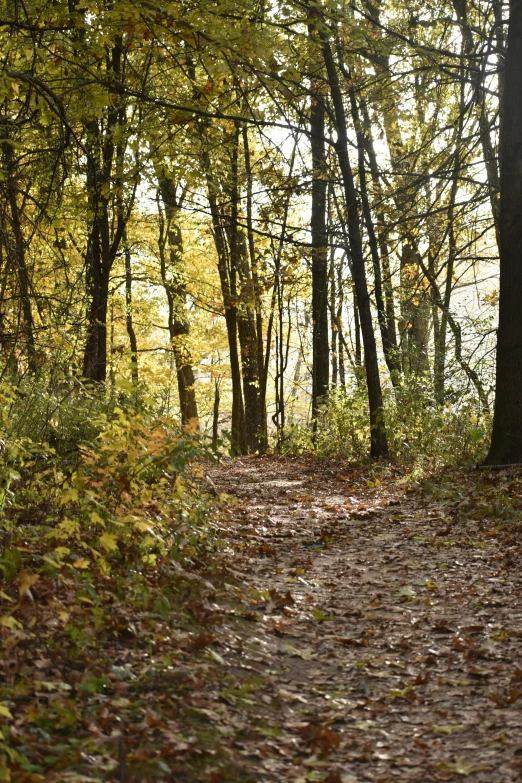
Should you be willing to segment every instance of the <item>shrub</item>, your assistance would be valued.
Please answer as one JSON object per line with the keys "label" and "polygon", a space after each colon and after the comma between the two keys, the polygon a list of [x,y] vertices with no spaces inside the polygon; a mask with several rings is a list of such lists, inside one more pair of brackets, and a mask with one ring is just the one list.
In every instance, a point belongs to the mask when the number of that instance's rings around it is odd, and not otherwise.
{"label": "shrub", "polygon": [[[404,387],[399,390],[384,389],[384,408],[390,454],[396,460],[406,465],[441,464],[470,464],[481,460],[487,441],[490,424],[489,417],[478,414],[479,406],[474,399],[462,393],[460,398],[443,408],[439,408],[432,402],[426,389],[419,385],[413,388]],[[288,453],[300,453],[313,450],[320,457],[342,456],[348,459],[362,459],[368,454],[370,446],[369,421],[367,395],[359,388],[348,390],[336,389],[330,395],[317,420],[315,436],[311,426],[292,423],[285,432],[285,436],[281,441],[281,450]]]}

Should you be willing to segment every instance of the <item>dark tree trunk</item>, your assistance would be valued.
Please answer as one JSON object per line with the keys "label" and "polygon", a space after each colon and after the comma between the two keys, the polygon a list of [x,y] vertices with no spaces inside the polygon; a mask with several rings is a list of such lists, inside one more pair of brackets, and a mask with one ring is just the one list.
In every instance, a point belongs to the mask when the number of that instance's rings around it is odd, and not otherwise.
{"label": "dark tree trunk", "polygon": [[343,327],[344,286],[343,285],[343,259],[338,263],[337,274],[337,297],[336,324],[338,343],[338,366],[340,386],[344,389],[346,388],[346,376],[344,358],[344,343],[345,341]]}
{"label": "dark tree trunk", "polygon": [[383,292],[381,265],[377,235],[375,229],[368,194],[364,154],[365,146],[365,139],[361,123],[353,83],[349,88],[350,105],[357,138],[359,178],[363,213],[367,232],[374,273],[374,292],[384,356],[390,375],[391,380],[394,386],[400,386],[401,370],[397,348],[395,330],[390,331],[388,315]]}
{"label": "dark tree trunk", "polygon": [[334,251],[332,250],[330,257],[329,279],[330,283],[330,305],[329,303],[330,317],[331,347],[331,382],[332,388],[336,388],[338,383],[338,336],[337,313],[337,300],[336,277]]}
{"label": "dark tree trunk", "polygon": [[232,451],[237,454],[245,453],[247,449],[241,371],[239,358],[237,328],[237,303],[232,294],[231,282],[229,276],[229,263],[226,237],[216,196],[216,187],[210,172],[210,161],[208,153],[204,153],[204,161],[206,170],[207,192],[211,215],[214,241],[218,260],[218,270],[222,291],[224,311],[229,349],[232,389],[232,418],[231,427]]}
{"label": "dark tree trunk", "polygon": [[264,372],[264,357],[262,309],[261,290],[259,278],[258,262],[255,248],[252,215],[252,190],[253,186],[250,151],[248,136],[248,130],[245,126],[242,131],[246,181],[246,214],[248,245],[248,251],[252,284],[251,288],[255,314],[256,356],[259,380],[259,399],[256,403],[259,409],[259,414],[261,429],[258,436],[258,447],[261,452],[265,452],[268,442],[266,403],[266,387],[267,379]]}
{"label": "dark tree trunk", "polygon": [[[162,283],[167,296],[169,334],[176,367],[177,382],[182,425],[198,421],[198,411],[195,392],[195,379],[189,350],[187,346],[187,338],[189,334],[189,327],[186,310],[186,288],[183,258],[183,242],[179,219],[180,208],[178,202],[175,183],[163,176],[157,179],[165,213],[165,224],[160,257]],[[169,248],[166,254],[165,241]]]}
{"label": "dark tree trunk", "polygon": [[126,326],[131,352],[131,368],[132,382],[138,385],[139,377],[138,364],[137,341],[133,321],[132,298],[132,276],[131,253],[127,243],[125,241],[125,301],[126,305],[125,314]]}
{"label": "dark tree trunk", "polygon": [[[97,382],[105,382],[107,373],[107,321],[109,290],[109,280],[111,264],[107,254],[106,242],[102,242],[102,233],[108,232],[108,218],[105,204],[100,205],[96,203],[96,185],[94,183],[90,201],[95,214],[88,243],[86,258],[86,270],[87,292],[89,303],[87,317],[87,337],[84,351],[83,368],[83,375],[88,381]],[[92,164],[88,164],[88,168],[93,168]]]}
{"label": "dark tree trunk", "polygon": [[[484,81],[486,71],[481,67],[474,67],[472,71],[472,84],[474,91],[473,99],[475,104],[479,127],[480,137],[486,171],[492,213],[497,241],[500,249],[500,206],[498,197],[500,186],[498,162],[493,143],[491,122],[488,116],[486,99],[487,95],[485,88]],[[453,0],[453,4],[460,27],[465,51],[468,58],[477,58],[477,53],[473,38],[473,34],[467,19],[467,0]],[[494,17],[497,23],[497,39],[502,36],[501,30],[498,26],[499,16],[498,4]],[[503,80],[502,75],[499,80],[500,95],[503,91]]]}
{"label": "dark tree trunk", "polygon": [[[125,107],[122,103],[120,91],[112,92],[112,101],[103,120],[90,119],[85,122],[87,159],[86,183],[89,209],[92,219],[85,261],[87,298],[87,332],[83,363],[83,375],[87,380],[95,382],[105,381],[107,372],[107,321],[110,274],[121,243],[136,191],[135,185],[126,211],[124,210],[121,192],[124,186],[123,167],[124,146],[120,144],[116,147],[114,141],[114,133],[125,121]],[[121,39],[117,38],[108,58],[107,70],[111,80],[120,81],[122,74],[122,62],[123,52]],[[112,190],[116,184],[116,195]]]}
{"label": "dark tree trunk", "polygon": [[22,222],[18,205],[18,186],[15,168],[13,149],[7,137],[7,125],[4,124],[2,136],[6,140],[2,142],[6,171],[6,189],[10,212],[11,236],[5,238],[8,252],[11,258],[11,262],[17,274],[20,298],[22,329],[27,355],[27,365],[30,373],[35,374],[37,370],[36,353],[34,335],[34,322],[30,296],[30,289],[29,272],[26,261],[25,243],[23,233]]}
{"label": "dark tree trunk", "polygon": [[360,224],[354,180],[348,153],[348,142],[346,118],[337,70],[330,44],[323,33],[323,54],[334,111],[335,127],[337,134],[335,145],[343,182],[348,219],[348,232],[352,265],[352,271],[357,298],[364,351],[366,378],[370,412],[371,456],[376,457],[388,455],[388,449],[376,344],[366,277]]}
{"label": "dark tree trunk", "polygon": [[[229,273],[232,296],[237,303],[236,313],[241,359],[245,416],[245,432],[247,451],[252,452],[264,452],[266,448],[266,416],[263,396],[261,391],[262,377],[262,368],[259,364],[259,342],[256,324],[256,290],[249,262],[247,239],[239,224],[240,189],[239,180],[239,163],[240,129],[237,123],[232,149],[230,175],[230,214],[226,224],[226,232],[229,242]],[[253,237],[250,231],[249,236],[252,242]]]}
{"label": "dark tree trunk", "polygon": [[510,12],[506,58],[504,98],[501,108],[503,116],[501,146],[502,150],[500,189],[501,194],[499,223],[500,229],[500,273],[499,318],[497,345],[496,390],[492,438],[486,465],[522,463],[522,220],[522,0],[510,0]]}
{"label": "dark tree trunk", "polygon": [[219,434],[219,417],[220,397],[219,382],[218,380],[215,381],[214,396],[213,411],[212,432],[212,447],[215,452],[217,449]]}
{"label": "dark tree trunk", "polygon": [[325,114],[324,99],[319,90],[319,85],[316,81],[312,86],[310,117],[310,132],[312,160],[311,242],[312,246],[312,418],[316,419],[321,403],[324,403],[329,388],[329,350],[328,327],[328,278],[327,249],[328,241],[326,223],[327,179],[325,147]]}
{"label": "dark tree trunk", "polygon": [[87,339],[84,354],[83,375],[88,381],[101,382],[106,381],[107,365],[107,322],[109,277],[98,264],[92,275],[91,301],[88,316],[88,324]]}

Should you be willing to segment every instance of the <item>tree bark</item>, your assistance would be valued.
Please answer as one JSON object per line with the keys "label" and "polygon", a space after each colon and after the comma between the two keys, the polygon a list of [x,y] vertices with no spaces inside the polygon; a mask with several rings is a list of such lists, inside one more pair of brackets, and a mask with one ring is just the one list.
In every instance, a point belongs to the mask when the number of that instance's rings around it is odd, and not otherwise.
{"label": "tree bark", "polygon": [[[88,381],[101,382],[106,381],[107,369],[107,322],[110,274],[123,237],[136,191],[136,184],[131,191],[128,208],[124,210],[121,192],[124,186],[123,159],[125,148],[123,144],[114,145],[115,131],[126,122],[125,106],[121,99],[120,91],[114,90],[111,103],[103,120],[89,119],[85,121],[87,161],[86,170],[86,185],[91,223],[85,261],[86,270],[87,312],[87,332],[83,363],[83,375]],[[118,38],[108,54],[107,61],[108,76],[116,82],[121,81],[123,51],[121,38]],[[115,208],[111,216],[111,195],[115,195]],[[112,189],[116,183],[116,195]],[[117,172],[113,171],[115,161]]]}
{"label": "tree bark", "polygon": [[180,206],[178,202],[175,182],[164,176],[158,176],[158,184],[165,213],[165,223],[163,240],[168,246],[168,261],[164,245],[160,254],[160,262],[162,283],[166,293],[168,305],[168,324],[170,340],[175,362],[181,419],[183,425],[198,421],[198,411],[195,390],[195,379],[187,339],[190,331],[186,310],[186,285],[183,258],[183,241],[179,219]]}
{"label": "tree bark", "polygon": [[502,151],[500,186],[500,268],[499,319],[497,343],[496,390],[492,438],[485,464],[489,465],[518,463],[522,461],[522,218],[522,0],[510,0],[510,8],[505,75],[501,147]]}
{"label": "tree bark", "polygon": [[246,215],[249,257],[252,282],[252,290],[254,303],[257,344],[257,361],[259,370],[260,392],[260,407],[263,426],[261,450],[265,451],[268,441],[266,407],[266,389],[267,379],[264,372],[264,355],[262,307],[261,288],[259,278],[258,260],[255,247],[252,215],[253,203],[253,182],[250,149],[248,134],[248,129],[245,125],[242,130],[246,181]]}
{"label": "tree bark", "polygon": [[321,94],[318,81],[313,79],[311,94],[310,123],[310,134],[312,158],[311,231],[312,259],[312,416],[315,420],[328,392],[329,382],[328,300],[328,278],[327,257],[328,243],[326,221],[327,187],[327,177],[325,147],[325,114],[324,99]]}
{"label": "tree bark", "polygon": [[18,205],[18,188],[13,151],[7,132],[7,125],[4,121],[2,131],[2,147],[4,155],[6,174],[6,191],[10,212],[11,236],[5,236],[6,248],[17,275],[20,298],[22,329],[27,355],[27,366],[31,374],[37,374],[36,352],[34,334],[34,321],[30,295],[30,288],[29,271],[27,266],[25,244],[20,211]]}

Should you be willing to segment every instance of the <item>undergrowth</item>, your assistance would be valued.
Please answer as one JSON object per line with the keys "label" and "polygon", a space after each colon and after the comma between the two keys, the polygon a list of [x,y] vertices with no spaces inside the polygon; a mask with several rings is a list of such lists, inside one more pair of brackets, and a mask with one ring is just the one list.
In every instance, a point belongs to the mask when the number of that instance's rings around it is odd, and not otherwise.
{"label": "undergrowth", "polygon": [[[484,456],[490,429],[489,415],[480,414],[478,402],[465,394],[444,407],[436,406],[428,393],[421,388],[409,389],[405,387],[399,390],[386,389],[384,395],[384,410],[390,457],[411,470],[418,470],[445,465],[469,465],[479,462]],[[336,390],[330,394],[317,419],[315,429],[309,424],[291,423],[278,443],[282,453],[315,453],[318,458],[343,457],[352,460],[364,460],[369,453],[370,439],[367,396],[356,388],[350,391]]]}
{"label": "undergrowth", "polygon": [[[3,650],[0,661],[0,780],[9,780],[14,768],[17,780],[39,781],[58,764],[64,769],[81,769],[86,748],[75,740],[76,729],[90,707],[90,695],[107,689],[111,682],[111,647],[117,642],[153,650],[163,624],[171,634],[190,627],[205,614],[205,595],[212,586],[202,577],[217,545],[211,518],[217,501],[202,491],[195,463],[213,457],[198,433],[155,415],[145,401],[131,403],[123,393],[108,399],[73,382],[54,389],[36,381],[24,386],[0,388],[0,466],[1,544],[0,636]],[[28,748],[21,729],[12,724],[12,705],[21,699],[27,701],[29,712],[24,719],[48,750],[39,752],[37,743]],[[62,750],[58,755],[50,750],[56,725],[62,736]],[[53,670],[44,680],[39,679],[39,667]],[[54,693],[54,700],[42,699],[41,693]]]}

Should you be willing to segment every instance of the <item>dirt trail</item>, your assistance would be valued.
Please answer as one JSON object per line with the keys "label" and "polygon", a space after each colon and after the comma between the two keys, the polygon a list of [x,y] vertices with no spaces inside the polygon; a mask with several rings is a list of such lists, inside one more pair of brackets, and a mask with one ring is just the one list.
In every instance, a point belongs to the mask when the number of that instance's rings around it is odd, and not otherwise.
{"label": "dirt trail", "polygon": [[409,494],[391,475],[385,485],[369,486],[368,475],[341,464],[322,465],[312,461],[267,458],[230,461],[208,472],[218,490],[238,497],[242,504],[231,509],[227,529],[230,570],[241,584],[241,599],[231,606],[215,652],[224,679],[219,705],[209,710],[235,773],[215,772],[214,781],[324,781],[328,783],[356,783],[360,781],[481,781],[491,783],[522,781],[522,628],[520,540],[493,533],[487,505],[482,520],[473,518],[466,490],[445,500]]}

